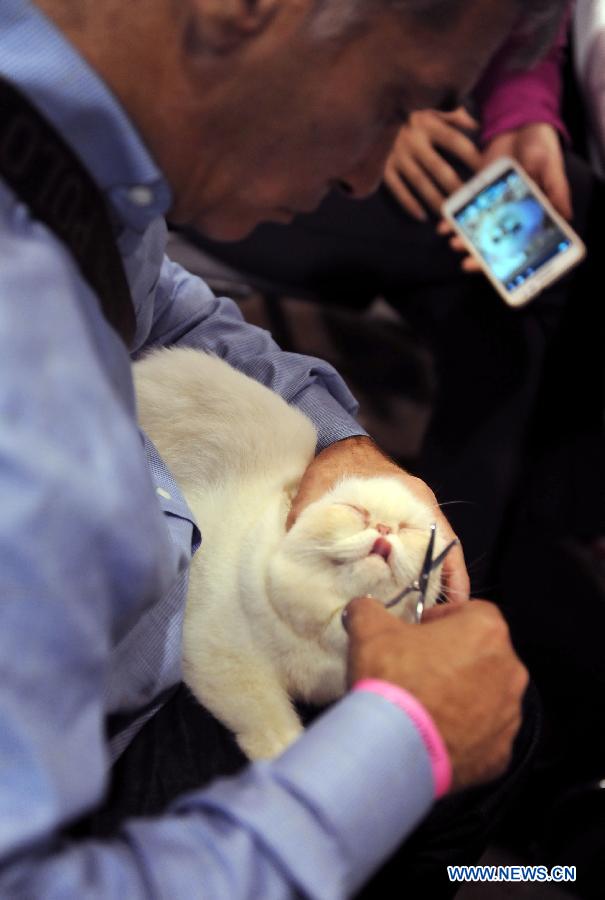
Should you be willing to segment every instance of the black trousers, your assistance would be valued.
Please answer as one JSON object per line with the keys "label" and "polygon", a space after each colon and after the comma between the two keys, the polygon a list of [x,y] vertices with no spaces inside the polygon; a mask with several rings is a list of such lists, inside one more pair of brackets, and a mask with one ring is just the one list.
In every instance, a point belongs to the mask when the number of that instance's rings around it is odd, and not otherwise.
{"label": "black trousers", "polygon": [[[206,785],[218,776],[230,776],[248,764],[232,736],[218,721],[195,701],[187,688],[181,685],[158,713],[148,722],[117,762],[112,771],[109,795],[103,805],[71,829],[71,838],[109,837],[118,831],[122,822],[131,817],[161,815],[178,796]],[[541,712],[537,696],[531,688],[526,697],[524,722],[515,744],[514,757],[508,772],[496,782],[443,798],[398,852],[377,873],[358,896],[370,900],[406,897],[452,898],[460,886],[448,882],[446,866],[450,864],[471,864],[478,859],[502,819],[521,797],[530,775],[541,731]],[[305,707],[300,712],[307,721],[319,712]]]}

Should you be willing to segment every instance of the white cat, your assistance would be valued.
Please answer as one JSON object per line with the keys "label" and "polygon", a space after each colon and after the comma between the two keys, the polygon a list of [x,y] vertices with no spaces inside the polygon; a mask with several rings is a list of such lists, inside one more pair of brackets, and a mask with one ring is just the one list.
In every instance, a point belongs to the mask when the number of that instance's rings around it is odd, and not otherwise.
{"label": "white cat", "polygon": [[[341,612],[351,598],[369,593],[385,603],[418,577],[435,512],[412,495],[396,477],[345,478],[302,512],[289,532],[285,530],[286,518],[301,477],[315,453],[316,431],[310,420],[276,394],[215,357],[190,349],[168,349],[152,353],[134,366],[140,423],[174,474],[200,526],[204,540],[192,564],[183,638],[183,677],[199,701],[235,733],[239,744],[249,758],[271,757],[281,752],[303,729],[291,699],[324,705],[345,692],[347,636],[341,622]],[[412,619],[417,597],[413,592],[394,608],[393,613]],[[431,576],[426,605],[433,605],[441,584],[438,570]],[[438,536],[436,554],[444,543]]]}

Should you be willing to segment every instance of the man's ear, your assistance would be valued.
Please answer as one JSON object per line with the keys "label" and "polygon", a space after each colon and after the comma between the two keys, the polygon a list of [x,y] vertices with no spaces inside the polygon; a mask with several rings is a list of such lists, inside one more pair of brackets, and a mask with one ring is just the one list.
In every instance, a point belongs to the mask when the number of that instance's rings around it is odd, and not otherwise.
{"label": "man's ear", "polygon": [[188,49],[198,54],[210,54],[217,55],[227,53],[236,48],[248,38],[261,33],[270,23],[282,4],[279,0],[191,0],[192,13],[189,20],[187,38]]}

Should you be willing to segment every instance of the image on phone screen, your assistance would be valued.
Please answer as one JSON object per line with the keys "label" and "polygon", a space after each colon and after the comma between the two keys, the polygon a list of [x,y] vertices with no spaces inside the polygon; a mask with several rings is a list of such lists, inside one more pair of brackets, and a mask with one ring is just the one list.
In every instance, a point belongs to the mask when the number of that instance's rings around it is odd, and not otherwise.
{"label": "image on phone screen", "polygon": [[454,214],[456,221],[495,275],[510,292],[516,289],[554,257],[568,250],[571,244],[570,238],[563,232],[532,192],[530,187],[515,169],[511,168],[497,178]]}

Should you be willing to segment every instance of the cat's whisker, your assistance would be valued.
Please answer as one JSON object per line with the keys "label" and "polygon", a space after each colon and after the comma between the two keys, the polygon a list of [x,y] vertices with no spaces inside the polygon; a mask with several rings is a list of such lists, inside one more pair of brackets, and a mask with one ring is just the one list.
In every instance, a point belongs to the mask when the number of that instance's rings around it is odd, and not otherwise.
{"label": "cat's whisker", "polygon": [[487,557],[487,553],[482,553],[477,556],[472,560],[467,563],[467,569],[469,573],[472,573],[483,560]]}
{"label": "cat's whisker", "polygon": [[466,599],[466,595],[463,591],[454,590],[444,587],[441,592],[440,597],[442,603],[447,603],[456,602],[455,594],[459,595],[461,599]]}
{"label": "cat's whisker", "polygon": [[457,597],[463,600],[467,600],[467,595],[465,591],[460,590],[451,588],[449,585],[445,585],[443,588],[441,593],[444,599],[444,602],[457,602]]}

